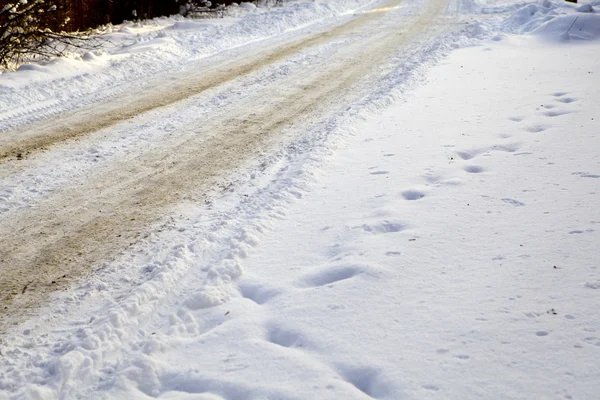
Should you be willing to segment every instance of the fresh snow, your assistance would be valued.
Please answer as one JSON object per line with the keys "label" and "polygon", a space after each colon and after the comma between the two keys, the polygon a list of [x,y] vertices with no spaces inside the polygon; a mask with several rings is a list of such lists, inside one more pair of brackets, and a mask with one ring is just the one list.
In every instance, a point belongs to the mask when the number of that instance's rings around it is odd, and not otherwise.
{"label": "fresh snow", "polygon": [[[207,203],[176,203],[143,240],[101,265],[83,282],[55,295],[39,314],[14,327],[0,339],[0,399],[119,399],[458,399],[595,399],[600,391],[600,267],[598,257],[600,222],[599,50],[598,4],[580,5],[546,1],[527,4],[491,1],[450,3],[443,18],[460,20],[461,29],[441,29],[439,34],[399,53],[370,78],[369,89],[304,131],[274,154],[257,154],[261,162],[239,169]],[[0,75],[0,111],[5,129],[80,106],[77,99],[90,94],[89,104],[137,88],[134,75],[170,74],[216,51],[199,33],[204,29],[221,29],[220,50],[297,28],[318,30],[349,17],[341,14],[361,6],[377,7],[376,3],[355,1],[293,2],[280,9],[257,10],[228,21],[159,20],[132,49],[120,48],[88,59],[62,59]],[[132,122],[37,156],[23,170],[3,171],[0,189],[0,222],[36,206],[61,187],[81,185],[97,169],[116,160],[134,160],[150,147],[168,144],[172,134],[189,135],[186,121],[225,106],[236,112],[233,97],[248,98],[253,84],[276,85],[296,68],[317,65],[326,45],[271,68],[267,77],[248,76],[219,92],[188,100]],[[250,15],[270,27],[262,34],[258,23],[247,37],[240,33]],[[423,4],[392,11],[400,17]],[[139,29],[147,28],[125,24],[114,32]],[[160,42],[180,39],[180,47]],[[173,59],[161,57],[174,47]]]}

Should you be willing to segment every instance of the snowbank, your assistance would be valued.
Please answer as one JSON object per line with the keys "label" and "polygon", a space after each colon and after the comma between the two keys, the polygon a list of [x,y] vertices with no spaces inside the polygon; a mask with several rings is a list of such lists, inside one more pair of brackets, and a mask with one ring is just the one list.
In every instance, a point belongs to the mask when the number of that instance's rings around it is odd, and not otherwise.
{"label": "snowbank", "polygon": [[505,32],[524,34],[530,34],[540,37],[556,40],[593,40],[600,39],[600,14],[596,13],[600,6],[600,2],[576,5],[564,2],[553,2],[546,0],[540,4],[536,3],[528,4],[519,9],[503,22],[502,26]]}

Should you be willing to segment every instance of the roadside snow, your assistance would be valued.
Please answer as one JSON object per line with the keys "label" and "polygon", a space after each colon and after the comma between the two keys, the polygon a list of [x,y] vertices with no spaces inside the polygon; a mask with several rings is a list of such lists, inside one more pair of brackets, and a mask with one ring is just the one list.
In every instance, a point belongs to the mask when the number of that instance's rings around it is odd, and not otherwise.
{"label": "roadside snow", "polygon": [[521,8],[503,23],[503,27],[507,32],[530,33],[552,40],[591,40],[600,38],[600,15],[596,14],[596,8],[600,7],[600,2],[583,4],[579,6],[567,3],[555,3],[548,0],[538,3],[531,3]]}
{"label": "roadside snow", "polygon": [[[272,158],[266,170],[241,172],[240,184],[221,194],[213,204],[176,204],[168,222],[129,252],[102,266],[85,285],[57,295],[42,317],[28,321],[1,342],[0,398],[213,399],[359,399],[488,398],[492,399],[593,398],[600,392],[600,315],[600,274],[597,256],[599,237],[600,150],[598,68],[599,41],[577,40],[597,37],[594,14],[576,12],[576,6],[546,2],[523,7],[492,1],[465,9],[519,10],[503,22],[488,19],[460,36],[449,36],[431,43],[412,58],[400,53],[372,93],[295,142],[285,153]],[[48,84],[55,95],[64,91],[56,84],[40,82],[13,88],[13,99]],[[482,37],[492,37],[476,46],[454,51],[437,66],[430,66],[453,45],[465,46]],[[585,17],[564,36],[563,25],[581,14]],[[95,70],[89,79],[102,88],[102,70]],[[181,20],[177,32],[196,28]],[[131,51],[126,66],[138,57]]]}
{"label": "roadside snow", "polygon": [[69,57],[20,66],[17,71],[0,73],[0,132],[33,120],[41,119],[103,100],[109,99],[132,90],[138,90],[150,80],[160,79],[160,75],[176,73],[205,58],[233,48],[275,36],[283,35],[308,26],[335,20],[352,11],[371,4],[375,0],[331,0],[327,1],[288,1],[284,7],[254,8],[246,7],[234,7],[224,19],[191,20],[182,17],[158,18],[150,21],[128,22],[112,27],[100,37],[107,42],[103,49]]}
{"label": "roadside snow", "polygon": [[[449,398],[529,399],[534,398],[594,398],[600,389],[600,358],[598,268],[600,171],[598,126],[597,44],[547,46],[534,38],[512,37],[456,52],[428,74],[428,84],[405,97],[406,102],[392,107],[381,115],[355,127],[355,134],[313,174],[317,176],[291,209],[288,216],[245,263],[246,273],[238,282],[243,298],[256,302],[250,311],[239,312],[232,303],[219,310],[235,309],[233,318],[186,347],[196,358],[208,354],[211,361],[223,353],[248,369],[228,376],[227,367],[211,368],[202,363],[198,373],[210,382],[251,382],[258,365],[269,381],[302,381],[315,398]],[[160,368],[168,376],[184,376],[182,351],[169,351]],[[219,339],[235,333],[234,348]]]}

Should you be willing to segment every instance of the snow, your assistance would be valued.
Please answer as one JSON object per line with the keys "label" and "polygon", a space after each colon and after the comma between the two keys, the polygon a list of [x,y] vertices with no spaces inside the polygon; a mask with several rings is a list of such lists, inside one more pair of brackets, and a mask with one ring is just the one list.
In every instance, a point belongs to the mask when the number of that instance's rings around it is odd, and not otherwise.
{"label": "snow", "polygon": [[347,13],[369,5],[374,0],[330,0],[326,1],[293,1],[283,7],[252,8],[246,5],[232,8],[225,18],[214,20],[191,20],[180,17],[160,18],[143,22],[126,22],[120,26],[108,27],[101,39],[105,44],[103,48],[89,53],[85,57],[75,54],[68,58],[57,59],[39,63],[34,66],[21,66],[17,72],[5,72],[0,75],[0,131],[32,121],[59,114],[92,103],[117,97],[137,83],[158,79],[163,75],[189,68],[206,58],[236,47],[246,45],[278,35],[283,36],[310,25],[318,27],[319,23],[331,23]]}
{"label": "snow", "polygon": [[[597,254],[600,218],[597,197],[600,192],[598,54],[600,50],[597,15],[581,6],[547,1],[527,4],[491,2],[462,4],[470,23],[464,30],[447,32],[395,57],[363,96],[309,129],[275,155],[262,155],[265,166],[237,172],[230,189],[219,192],[209,204],[190,202],[175,204],[149,237],[103,265],[82,284],[56,295],[40,314],[15,327],[0,341],[0,398],[213,399],[309,399],[540,398],[593,399],[600,390],[600,273]],[[225,22],[179,20],[156,23],[163,35],[103,54],[90,54],[82,60],[57,60],[1,75],[4,116],[29,103],[23,122],[42,116],[45,102],[49,114],[67,109],[66,99],[90,89],[94,101],[113,94],[109,81],[130,91],[135,68],[151,65],[145,76],[188,61],[193,47],[186,35],[214,29],[224,29],[221,47],[242,43],[243,19]],[[55,188],[85,181],[95,165],[112,162],[114,156],[134,161],[143,146],[160,146],[173,131],[183,136],[196,108],[179,106],[168,112],[139,118],[140,128],[120,128],[40,156],[14,182],[4,176],[0,189],[0,210],[8,215],[35,206]],[[318,3],[298,2],[274,11],[253,10],[277,32],[344,12],[344,2]],[[324,48],[273,68],[274,77],[303,63],[315,63]],[[251,76],[228,89],[242,99],[255,81]],[[183,50],[170,61],[151,59],[178,44]],[[224,105],[196,98],[206,113]],[[75,83],[84,70],[88,84]]]}
{"label": "snow", "polygon": [[549,1],[545,1],[540,4],[531,3],[521,8],[503,23],[504,29],[509,32],[528,33],[544,37],[551,40],[592,40],[600,38],[600,15],[595,14],[595,10],[591,3],[583,4],[579,6],[567,4],[557,4]]}
{"label": "snow", "polygon": [[[541,49],[533,40],[512,39],[456,52],[428,74],[428,84],[409,95],[404,104],[393,106],[375,119],[355,126],[356,133],[328,161],[319,178],[303,196],[300,204],[245,265],[249,272],[239,280],[283,292],[260,308],[261,319],[294,337],[300,343],[272,349],[273,358],[290,356],[290,371],[305,367],[329,372],[327,376],[306,384],[321,389],[328,383],[341,391],[350,384],[374,398],[564,398],[593,398],[598,389],[598,316],[595,311],[599,294],[587,284],[598,277],[596,256],[598,212],[595,206],[599,185],[595,179],[583,180],[577,171],[598,171],[597,109],[590,100],[598,95],[589,72],[596,64],[593,47]],[[336,392],[316,391],[318,398],[361,398],[359,393]],[[215,344],[209,341],[199,354]],[[545,127],[532,134],[530,127]]]}

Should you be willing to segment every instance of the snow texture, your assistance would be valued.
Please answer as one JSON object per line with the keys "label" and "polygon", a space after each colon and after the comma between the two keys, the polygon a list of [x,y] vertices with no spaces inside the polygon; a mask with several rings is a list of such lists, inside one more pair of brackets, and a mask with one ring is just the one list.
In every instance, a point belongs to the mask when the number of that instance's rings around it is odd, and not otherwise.
{"label": "snow texture", "polygon": [[[598,56],[600,50],[597,7],[545,1],[527,4],[492,1],[485,3],[459,2],[445,17],[468,18],[464,29],[447,31],[393,58],[363,96],[309,129],[257,169],[238,172],[229,190],[222,191],[210,204],[176,203],[151,235],[99,267],[85,283],[55,295],[40,314],[13,328],[0,342],[0,398],[13,399],[424,399],[429,398],[594,399],[600,391],[600,273],[597,250],[600,239],[600,162]],[[179,68],[227,48],[310,24],[330,24],[344,12],[370,3],[369,1],[291,2],[286,7],[269,10],[243,8],[239,17],[217,22],[168,19],[116,27],[110,37],[137,41],[100,53],[28,66],[0,75],[0,123],[4,129],[136,89],[136,81]],[[10,214],[29,207],[73,177],[76,185],[96,163],[109,162],[115,154],[134,159],[139,142],[153,144],[184,125],[175,118],[157,123],[149,118],[134,138],[120,134],[117,142],[83,139],[78,148],[49,152],[14,182],[4,178],[0,185],[0,213]],[[319,57],[318,50],[296,61],[300,64]],[[178,110],[183,121],[194,110]],[[243,97],[242,83],[230,90]],[[217,32],[223,36],[215,42],[205,39]]]}

